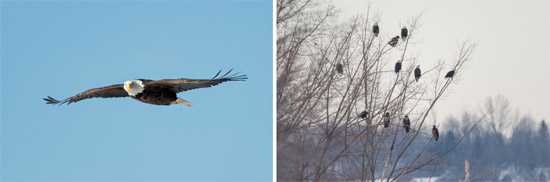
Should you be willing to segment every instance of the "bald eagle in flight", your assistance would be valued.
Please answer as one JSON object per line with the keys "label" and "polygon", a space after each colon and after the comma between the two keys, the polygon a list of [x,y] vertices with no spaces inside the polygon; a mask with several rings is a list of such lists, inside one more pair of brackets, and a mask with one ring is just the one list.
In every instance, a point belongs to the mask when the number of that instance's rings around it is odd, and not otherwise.
{"label": "bald eagle in flight", "polygon": [[420,67],[418,64],[417,67],[414,71],[415,79],[417,83],[419,79],[421,75],[421,73]]}
{"label": "bald eagle in flight", "polygon": [[131,97],[145,103],[157,105],[174,105],[176,104],[191,107],[192,103],[176,96],[177,93],[194,89],[214,86],[227,81],[245,81],[248,77],[245,75],[237,75],[238,73],[229,75],[232,70],[229,71],[219,78],[218,76],[221,72],[221,70],[211,79],[184,79],[186,78],[176,79],[150,80],[144,79],[130,80],[123,83],[125,84],[118,84],[105,87],[91,89],[76,95],[60,101],[48,96],[49,97],[43,99],[49,104],[68,104],[95,97],[105,98],[120,97]]}
{"label": "bald eagle in flight", "polygon": [[435,139],[435,141],[438,141],[439,136],[439,132],[435,125],[433,125],[432,133]]}
{"label": "bald eagle in flight", "polygon": [[446,75],[445,78],[452,78],[454,76],[455,72],[454,68],[453,70],[449,71]]}
{"label": "bald eagle in flight", "polygon": [[379,27],[377,23],[376,22],[373,26],[373,33],[375,36],[376,38],[378,36],[379,32]]}

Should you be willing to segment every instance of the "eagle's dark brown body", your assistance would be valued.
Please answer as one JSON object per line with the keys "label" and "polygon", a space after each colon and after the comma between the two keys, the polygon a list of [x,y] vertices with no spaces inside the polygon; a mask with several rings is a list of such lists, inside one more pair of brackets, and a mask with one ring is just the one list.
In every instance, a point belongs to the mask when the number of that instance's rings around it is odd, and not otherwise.
{"label": "eagle's dark brown body", "polygon": [[177,100],[177,96],[175,91],[170,86],[158,85],[146,85],[144,91],[143,89],[143,93],[138,94],[135,96],[130,96],[133,98],[142,102],[157,105],[171,105],[172,102]]}

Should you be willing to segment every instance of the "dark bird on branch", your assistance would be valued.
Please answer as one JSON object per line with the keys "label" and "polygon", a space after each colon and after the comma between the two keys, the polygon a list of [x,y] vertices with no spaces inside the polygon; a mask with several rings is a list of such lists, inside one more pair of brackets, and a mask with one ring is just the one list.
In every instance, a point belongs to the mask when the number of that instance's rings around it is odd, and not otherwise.
{"label": "dark bird on branch", "polygon": [[377,23],[376,22],[373,26],[373,33],[375,36],[376,38],[378,36],[379,32],[379,27]]}
{"label": "dark bird on branch", "polygon": [[401,69],[402,68],[401,61],[397,61],[399,62],[396,62],[395,67],[395,72],[398,73]]}
{"label": "dark bird on branch", "polygon": [[438,141],[439,136],[439,132],[435,125],[433,125],[432,133],[435,139],[435,141]]}
{"label": "dark bird on branch", "polygon": [[130,97],[145,103],[157,105],[182,105],[191,107],[192,103],[176,96],[177,93],[194,89],[211,87],[227,81],[245,81],[248,77],[245,75],[236,75],[239,73],[232,74],[230,75],[231,70],[220,77],[217,76],[221,73],[221,69],[212,79],[188,79],[184,78],[178,79],[148,80],[144,79],[130,80],[123,83],[125,84],[118,84],[105,87],[91,89],[63,100],[57,100],[51,97],[43,98],[49,104],[68,104],[92,98]]}
{"label": "dark bird on branch", "polygon": [[455,73],[455,69],[454,69],[450,71],[446,74],[445,78],[452,78],[453,77]]}
{"label": "dark bird on branch", "polygon": [[388,43],[390,46],[395,47],[397,44],[399,40],[399,36],[396,36],[392,38]]}
{"label": "dark bird on branch", "polygon": [[341,63],[337,63],[336,67],[336,71],[340,74],[343,74],[343,65]]}
{"label": "dark bird on branch", "polygon": [[408,31],[406,27],[403,27],[401,30],[401,36],[403,41],[405,41],[408,35]]}
{"label": "dark bird on branch", "polygon": [[410,128],[410,121],[408,115],[406,115],[403,120],[404,127],[406,132],[408,133]]}
{"label": "dark bird on branch", "polygon": [[417,83],[421,75],[421,70],[419,65],[417,65],[417,67],[414,71],[415,79]]}
{"label": "dark bird on branch", "polygon": [[390,116],[389,112],[386,112],[384,116],[384,128],[388,128],[390,123]]}
{"label": "dark bird on branch", "polygon": [[366,119],[367,118],[368,112],[367,111],[363,111],[357,116],[363,119]]}

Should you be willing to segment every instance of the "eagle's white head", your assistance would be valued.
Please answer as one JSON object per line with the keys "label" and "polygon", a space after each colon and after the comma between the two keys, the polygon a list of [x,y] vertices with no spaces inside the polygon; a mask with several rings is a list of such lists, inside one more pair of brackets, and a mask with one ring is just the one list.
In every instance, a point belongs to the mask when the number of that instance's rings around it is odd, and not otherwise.
{"label": "eagle's white head", "polygon": [[124,82],[124,86],[123,86],[125,91],[131,96],[135,96],[138,94],[142,93],[144,89],[144,86],[141,80],[131,80]]}

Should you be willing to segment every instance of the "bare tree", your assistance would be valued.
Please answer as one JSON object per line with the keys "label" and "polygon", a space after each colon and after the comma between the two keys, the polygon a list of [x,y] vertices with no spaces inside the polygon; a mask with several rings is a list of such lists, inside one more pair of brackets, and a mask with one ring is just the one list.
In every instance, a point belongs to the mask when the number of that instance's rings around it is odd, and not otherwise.
{"label": "bare tree", "polygon": [[518,116],[514,116],[517,118],[511,118],[514,117],[510,110],[510,105],[508,99],[501,95],[497,95],[495,96],[487,98],[484,104],[484,110],[488,110],[488,117],[486,118],[486,122],[484,122],[484,128],[492,133],[504,133],[506,128],[510,129],[512,122],[518,120]]}
{"label": "bare tree", "polygon": [[[277,0],[277,6],[277,115],[277,179],[285,181],[320,181],[351,180],[372,181],[383,179],[387,181],[406,180],[408,175],[416,170],[434,175],[441,158],[454,148],[477,124],[468,130],[448,148],[443,148],[431,138],[431,124],[436,125],[435,121],[429,121],[428,116],[438,101],[455,81],[454,77],[446,78],[444,68],[456,71],[455,77],[460,76],[463,66],[471,59],[476,45],[465,42],[460,45],[456,57],[448,67],[443,60],[431,65],[424,65],[420,81],[416,82],[413,74],[418,58],[407,54],[407,47],[417,44],[415,36],[419,28],[420,15],[412,18],[407,23],[408,37],[394,46],[389,44],[394,35],[385,35],[373,36],[371,25],[381,20],[377,17],[371,17],[369,12],[366,17],[358,16],[343,23],[333,23],[338,11],[331,5],[309,0]],[[411,132],[404,132],[402,121],[407,115],[411,122]],[[385,113],[389,113],[390,125],[387,129],[382,127]],[[395,73],[393,64],[399,60],[403,64],[403,70]],[[343,74],[336,72],[336,65],[343,65]],[[426,150],[433,145],[437,150],[432,151]],[[358,117],[362,111],[369,113]],[[447,142],[444,137],[438,142]]]}

